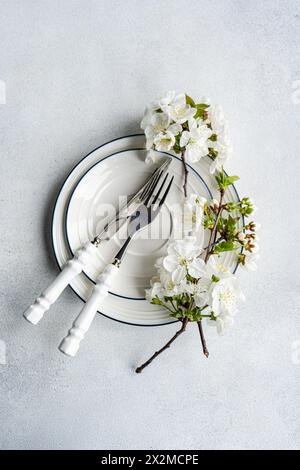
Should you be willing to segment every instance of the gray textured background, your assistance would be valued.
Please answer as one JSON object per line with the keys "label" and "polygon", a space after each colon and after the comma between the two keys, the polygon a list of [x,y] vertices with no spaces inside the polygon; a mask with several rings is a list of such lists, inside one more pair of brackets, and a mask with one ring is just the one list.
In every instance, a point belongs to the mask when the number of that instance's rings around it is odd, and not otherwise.
{"label": "gray textured background", "polygon": [[[178,448],[197,449],[298,448],[300,434],[299,392],[296,388],[300,369],[299,292],[299,194],[300,158],[299,154],[300,100],[300,8],[298,0],[280,1],[108,0],[1,1],[0,6],[0,79],[6,83],[6,104],[0,104],[1,225],[0,318],[0,339],[7,348],[7,363],[1,365],[0,444],[3,449],[48,449],[85,448],[89,449]],[[193,327],[154,365],[139,377],[133,373],[133,367],[160,346],[176,330],[176,325],[148,329],[123,325],[98,316],[77,358],[72,361],[58,352],[57,345],[82,302],[68,289],[44,322],[36,329],[22,319],[22,311],[57,273],[49,243],[50,217],[55,195],[66,174],[81,157],[103,142],[139,130],[139,121],[145,104],[168,89],[186,91],[197,98],[206,95],[223,105],[229,120],[235,154],[227,169],[242,176],[237,186],[240,193],[253,195],[259,208],[257,219],[262,222],[260,270],[255,274],[238,273],[248,299],[229,335],[219,338],[211,328],[206,334],[211,355],[207,361],[201,354],[197,331]]]}

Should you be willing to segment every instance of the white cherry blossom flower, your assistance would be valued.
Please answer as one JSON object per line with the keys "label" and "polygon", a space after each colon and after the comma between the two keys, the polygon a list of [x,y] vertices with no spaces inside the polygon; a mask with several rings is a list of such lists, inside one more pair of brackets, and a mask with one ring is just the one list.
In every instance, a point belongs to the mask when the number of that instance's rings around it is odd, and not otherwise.
{"label": "white cherry blossom flower", "polygon": [[217,131],[217,133],[213,127],[213,131],[217,136],[217,141],[211,142],[209,146],[214,149],[217,153],[216,158],[212,162],[210,166],[210,173],[214,173],[216,171],[221,171],[226,162],[229,160],[232,154],[232,147],[228,137],[227,124],[222,131]]}
{"label": "white cherry blossom flower", "polygon": [[187,268],[188,272],[188,274],[194,278],[198,279],[203,276],[206,270],[204,261],[200,258],[195,258],[189,263]]}
{"label": "white cherry blossom flower", "polygon": [[146,115],[148,111],[150,114],[155,112],[159,112],[163,110],[163,108],[169,105],[174,99],[176,94],[175,91],[168,91],[163,96],[156,100],[151,102],[149,106],[147,107],[145,111],[145,115]]}
{"label": "white cherry blossom flower", "polygon": [[162,110],[167,113],[170,119],[176,123],[182,124],[192,118],[195,114],[197,110],[186,103],[186,95],[183,93],[176,96],[170,100],[168,104],[162,106]]}
{"label": "white cherry blossom flower", "polygon": [[227,277],[232,276],[232,274],[228,267],[223,264],[220,256],[216,255],[211,255],[206,265],[206,272],[205,277],[211,279],[213,275],[221,279]]}
{"label": "white cherry blossom flower", "polygon": [[199,232],[202,228],[202,224],[204,209],[207,203],[207,199],[192,192],[189,196],[185,201],[180,211],[177,208],[176,220],[182,224],[182,229],[184,234]]}
{"label": "white cherry blossom flower", "polygon": [[212,135],[212,131],[201,121],[199,126],[194,119],[189,121],[189,131],[183,131],[180,140],[180,146],[185,148],[185,158],[188,163],[194,163],[198,161],[203,157],[207,155],[209,151],[208,146],[209,148],[208,138]]}
{"label": "white cherry blossom flower", "polygon": [[224,117],[224,113],[222,107],[219,105],[210,105],[206,110],[208,116],[207,119],[215,133],[220,134],[222,134],[226,125],[226,122]]}
{"label": "white cherry blossom flower", "polygon": [[157,107],[156,109],[163,109],[168,106],[172,103],[174,99],[176,94],[174,90],[170,90],[172,91],[169,91],[162,97],[156,102],[152,105]]}
{"label": "white cherry blossom flower", "polygon": [[212,302],[212,297],[211,295],[216,282],[212,280],[214,276],[217,279],[221,279],[232,276],[232,274],[228,268],[222,263],[218,256],[212,255],[206,264],[202,259],[198,259],[202,264],[202,268],[201,279],[198,281],[195,293],[195,303],[198,307],[202,307],[205,305],[210,305]]}
{"label": "white cherry blossom flower", "polygon": [[208,115],[207,122],[211,125],[213,133],[216,135],[216,141],[210,142],[209,147],[214,149],[217,153],[216,157],[213,161],[210,166],[210,171],[212,174],[216,171],[221,171],[224,165],[230,157],[232,153],[232,149],[228,135],[228,125],[224,118],[224,114],[222,108],[218,105],[213,105],[206,109]]}
{"label": "white cherry blossom flower", "polygon": [[147,164],[156,162],[160,158],[159,151],[170,151],[175,142],[175,137],[182,129],[181,125],[176,124],[172,124],[166,128],[165,127],[168,123],[168,121],[162,113],[158,113],[157,116],[161,116],[152,120],[152,124],[147,127],[145,131],[146,139],[146,147],[148,151],[146,157],[145,161]]}
{"label": "white cherry blossom flower", "polygon": [[[163,266],[167,272],[171,273],[172,281],[177,284],[184,280],[188,272],[189,265],[198,254],[199,252],[199,247],[196,246],[195,241],[196,241],[195,237],[187,237],[182,240],[177,240],[169,244],[168,248],[168,252],[167,256],[163,260]],[[198,265],[193,263],[192,268],[192,272],[196,273]]]}
{"label": "white cherry blossom flower", "polygon": [[151,286],[150,289],[146,289],[145,292],[145,296],[148,301],[151,302],[153,298],[158,297],[159,299],[163,299],[164,295],[164,290],[162,285],[160,281],[157,281],[153,279],[151,282]]}
{"label": "white cherry blossom flower", "polygon": [[220,315],[234,315],[236,312],[238,303],[241,299],[244,302],[245,298],[241,291],[237,279],[233,276],[232,276],[221,279],[219,282],[213,283],[213,288],[211,294],[211,300],[212,298],[211,307],[213,312],[216,317]]}
{"label": "white cherry blossom flower", "polygon": [[193,285],[193,292],[195,304],[198,307],[202,308],[207,305],[209,305],[210,299],[210,293],[212,285],[212,283],[210,279],[204,277],[200,279],[196,282],[198,283]]}
{"label": "white cherry blossom flower", "polygon": [[168,116],[164,113],[153,113],[149,122],[149,123],[145,129],[146,143],[146,148],[149,149],[152,147],[154,140],[158,134],[167,130],[170,121]]}
{"label": "white cherry blossom flower", "polygon": [[172,296],[176,295],[181,294],[187,291],[187,282],[184,278],[182,281],[181,279],[179,283],[175,283],[172,278],[172,274],[162,267],[159,270],[160,280],[164,290],[165,295],[169,297]]}
{"label": "white cherry blossom flower", "polygon": [[166,132],[161,132],[155,136],[153,143],[154,144],[157,151],[161,151],[166,152],[170,151],[173,146],[175,142],[175,137],[173,133],[169,131],[164,131]]}
{"label": "white cherry blossom flower", "polygon": [[181,125],[177,123],[174,123],[170,125],[167,129],[167,131],[171,132],[171,133],[175,136],[181,132],[182,131],[182,127]]}
{"label": "white cherry blossom flower", "polygon": [[167,106],[171,103],[175,96],[175,91],[170,91],[168,92],[167,92],[165,96],[164,96],[158,100],[151,102],[149,106],[147,107],[146,107],[143,118],[141,122],[141,127],[144,131],[151,123],[151,121],[154,115],[158,114],[162,114],[158,111],[162,110],[163,107]]}

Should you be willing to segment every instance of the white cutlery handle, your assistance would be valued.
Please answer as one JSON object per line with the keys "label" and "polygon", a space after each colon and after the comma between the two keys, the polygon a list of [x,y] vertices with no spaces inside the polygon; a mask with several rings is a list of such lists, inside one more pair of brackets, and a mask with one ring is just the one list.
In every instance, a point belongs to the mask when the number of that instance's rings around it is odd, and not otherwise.
{"label": "white cutlery handle", "polygon": [[107,297],[109,289],[110,288],[112,279],[118,271],[118,267],[116,265],[110,264],[104,270],[100,276],[98,281],[92,292],[91,296],[85,304],[82,310],[75,320],[67,336],[62,341],[59,347],[60,350],[67,355],[71,356],[75,356],[79,348],[80,344],[88,330],[97,312],[100,302]]}
{"label": "white cutlery handle", "polygon": [[72,259],[68,261],[62,270],[49,287],[45,289],[41,295],[36,300],[24,313],[24,317],[31,323],[35,325],[43,318],[44,314],[57,299],[68,285],[78,274],[82,272],[84,268],[88,263],[92,256],[95,256],[97,249],[91,242],[89,242],[77,251]]}

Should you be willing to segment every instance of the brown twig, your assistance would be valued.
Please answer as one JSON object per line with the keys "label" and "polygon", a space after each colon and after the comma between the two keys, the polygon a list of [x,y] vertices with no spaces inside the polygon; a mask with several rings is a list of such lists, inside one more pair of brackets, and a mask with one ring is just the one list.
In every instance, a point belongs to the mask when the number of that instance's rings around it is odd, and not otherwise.
{"label": "brown twig", "polygon": [[200,335],[201,341],[203,352],[203,354],[207,357],[209,356],[209,352],[207,348],[206,342],[203,331],[202,325],[202,321],[201,320],[197,322]]}
{"label": "brown twig", "polygon": [[[211,229],[205,257],[205,263],[207,263],[211,254],[212,254],[211,249],[212,244],[217,231],[217,227],[223,208],[223,204],[224,190],[223,190],[221,191],[220,192],[220,196],[219,205],[215,221],[212,229]],[[208,358],[209,354],[206,344],[206,340],[205,340],[201,319],[198,323],[197,321],[203,352],[203,354]]]}
{"label": "brown twig", "polygon": [[184,172],[184,177],[183,190],[185,198],[187,197],[187,180],[189,171],[188,171],[185,158],[185,152],[183,152],[182,155],[182,160]]}
{"label": "brown twig", "polygon": [[211,248],[213,237],[215,236],[217,228],[217,225],[219,221],[223,208],[222,202],[223,204],[224,191],[221,191],[220,193],[220,197],[218,210],[216,218],[214,224],[213,228],[211,230],[209,239],[208,243],[207,248],[205,259],[205,262],[206,264],[211,254],[210,248]]}
{"label": "brown twig", "polygon": [[184,317],[182,321],[182,323],[181,327],[175,334],[161,349],[157,351],[144,363],[135,370],[136,373],[141,373],[145,367],[146,367],[151,364],[152,361],[165,350],[170,347],[171,344],[175,341],[178,336],[182,334],[185,330],[188,322],[188,318]]}

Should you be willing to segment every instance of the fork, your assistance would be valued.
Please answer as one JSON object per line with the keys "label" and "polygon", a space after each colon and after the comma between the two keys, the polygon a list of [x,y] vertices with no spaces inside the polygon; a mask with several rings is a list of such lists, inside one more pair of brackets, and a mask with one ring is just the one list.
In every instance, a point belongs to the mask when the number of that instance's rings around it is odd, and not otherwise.
{"label": "fork", "polygon": [[135,212],[141,203],[145,201],[151,185],[165,174],[171,159],[165,161],[159,168],[157,168],[147,181],[119,212],[115,218],[105,226],[101,233],[96,236],[93,241],[88,242],[76,251],[74,257],[67,262],[60,273],[35,301],[23,314],[26,320],[35,325],[42,319],[45,313],[54,303],[59,297],[71,281],[82,272],[89,263],[92,257],[97,256],[97,249],[100,244],[104,240],[103,236],[108,238],[118,232],[122,225],[127,222],[131,214]]}
{"label": "fork", "polygon": [[[115,257],[114,261],[105,267],[104,271],[101,273],[90,297],[77,317],[67,335],[62,341],[59,347],[60,351],[69,356],[75,356],[97,312],[100,302],[106,298],[114,276],[118,271],[127,249],[135,234],[153,222],[157,216],[169,192],[173,182],[174,175],[166,186],[169,173],[167,173],[164,178],[158,190],[155,193],[155,189],[161,179],[161,176],[153,180],[146,192],[144,201],[130,217],[128,223],[127,229],[128,237]],[[163,196],[159,197],[163,191]]]}

